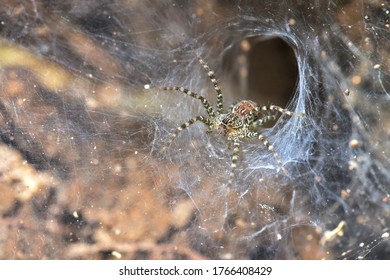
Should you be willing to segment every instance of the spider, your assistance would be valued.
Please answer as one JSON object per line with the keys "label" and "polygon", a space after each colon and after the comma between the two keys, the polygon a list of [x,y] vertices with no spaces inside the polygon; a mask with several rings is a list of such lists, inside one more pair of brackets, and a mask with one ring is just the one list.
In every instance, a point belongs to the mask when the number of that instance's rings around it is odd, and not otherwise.
{"label": "spider", "polygon": [[228,184],[230,187],[234,178],[240,151],[240,143],[245,139],[258,138],[273,156],[277,164],[284,173],[288,174],[287,169],[283,166],[279,156],[275,150],[273,145],[259,132],[254,129],[262,126],[268,122],[276,119],[277,114],[284,114],[288,116],[303,116],[305,113],[295,113],[274,105],[264,106],[260,107],[255,102],[248,100],[244,100],[240,101],[225,111],[223,107],[223,94],[214,73],[202,58],[198,58],[200,63],[203,67],[212,83],[217,94],[217,99],[216,110],[212,107],[206,98],[181,86],[169,86],[163,87],[163,90],[170,91],[178,91],[197,99],[202,103],[208,115],[207,117],[200,115],[190,119],[178,127],[170,136],[166,144],[161,151],[165,151],[179,134],[184,130],[188,128],[196,122],[202,122],[209,128],[208,132],[215,130],[226,138],[228,143],[228,150],[233,143],[233,153],[231,157],[231,169]]}

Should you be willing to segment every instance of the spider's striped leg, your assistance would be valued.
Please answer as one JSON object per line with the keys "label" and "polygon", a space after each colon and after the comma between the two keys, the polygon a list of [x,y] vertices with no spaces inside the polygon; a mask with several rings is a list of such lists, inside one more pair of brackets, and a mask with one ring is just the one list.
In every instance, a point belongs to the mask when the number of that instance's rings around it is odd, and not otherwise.
{"label": "spider's striped leg", "polygon": [[271,105],[267,106],[257,107],[255,110],[259,112],[262,111],[267,111],[280,112],[278,113],[284,114],[290,116],[304,116],[304,113],[296,113],[280,107],[275,105]]}
{"label": "spider's striped leg", "polygon": [[239,156],[240,149],[240,145],[238,141],[234,140],[233,143],[233,152],[231,164],[231,168],[230,175],[228,183],[229,188],[231,186],[234,178],[237,165],[237,161]]}
{"label": "spider's striped leg", "polygon": [[261,126],[262,126],[266,123],[270,121],[274,121],[276,118],[276,116],[274,115],[267,115],[263,117],[262,118],[255,121],[253,123],[251,126],[251,128],[255,128]]}
{"label": "spider's striped leg", "polygon": [[203,59],[199,58],[199,61],[205,70],[206,70],[207,74],[214,86],[214,88],[217,93],[217,112],[218,114],[222,114],[223,110],[223,97],[221,89],[218,84],[218,82],[216,78],[215,77],[215,72],[211,70],[210,69],[209,67]]}
{"label": "spider's striped leg", "polygon": [[225,204],[225,212],[226,216],[228,216],[230,211],[232,211],[234,206],[237,205],[238,200],[240,195],[239,191],[235,190],[235,192],[232,188],[232,184],[236,173],[237,162],[239,157],[240,148],[240,144],[237,139],[233,139],[233,154],[231,160],[231,167],[229,179],[226,191]]}
{"label": "spider's striped leg", "polygon": [[202,96],[197,94],[198,93],[193,92],[186,88],[182,87],[175,86],[173,87],[164,87],[163,90],[172,91],[179,91],[192,97],[197,99],[201,101],[208,114],[213,118],[215,117],[215,113],[213,109],[207,100],[207,99]]}
{"label": "spider's striped leg", "polygon": [[283,166],[279,156],[275,150],[272,144],[261,134],[257,132],[251,132],[247,133],[246,137],[251,138],[258,138],[264,145],[273,156],[278,165],[285,174],[289,174],[288,173],[287,169]]}
{"label": "spider's striped leg", "polygon": [[164,152],[170,145],[174,140],[180,133],[182,131],[185,129],[186,129],[193,124],[198,121],[202,121],[205,124],[209,126],[211,123],[210,119],[206,118],[202,116],[198,116],[189,120],[181,125],[172,133],[171,134],[168,140],[165,145],[161,150],[161,152]]}

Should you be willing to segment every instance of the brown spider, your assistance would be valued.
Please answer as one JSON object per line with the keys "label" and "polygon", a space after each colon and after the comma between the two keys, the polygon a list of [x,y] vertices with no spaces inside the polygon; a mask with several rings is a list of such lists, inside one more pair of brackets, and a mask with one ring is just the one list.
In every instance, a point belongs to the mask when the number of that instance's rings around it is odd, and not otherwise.
{"label": "brown spider", "polygon": [[223,97],[222,92],[215,77],[214,71],[211,71],[208,65],[200,58],[199,62],[207,72],[207,74],[214,86],[214,88],[217,93],[217,106],[216,111],[211,106],[207,99],[183,87],[176,86],[163,88],[164,90],[175,91],[179,91],[201,101],[209,116],[210,117],[198,116],[192,118],[178,127],[170,136],[162,151],[164,151],[182,131],[196,122],[200,121],[209,127],[210,130],[215,130],[226,137],[229,145],[233,142],[233,153],[231,163],[231,169],[229,181],[230,186],[234,177],[240,150],[240,142],[244,139],[258,138],[272,154],[281,170],[287,175],[287,170],[282,164],[279,156],[276,152],[272,144],[260,133],[254,130],[258,127],[260,127],[270,120],[275,120],[278,113],[284,114],[290,116],[303,116],[305,113],[295,113],[274,105],[258,107],[255,102],[248,100],[243,100],[232,106],[225,113],[223,109]]}

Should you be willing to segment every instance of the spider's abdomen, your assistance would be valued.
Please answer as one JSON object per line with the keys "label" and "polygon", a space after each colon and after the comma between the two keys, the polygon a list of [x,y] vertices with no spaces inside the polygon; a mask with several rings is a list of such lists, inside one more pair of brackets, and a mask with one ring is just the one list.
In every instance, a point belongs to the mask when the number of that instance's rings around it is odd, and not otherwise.
{"label": "spider's abdomen", "polygon": [[246,119],[250,118],[254,115],[256,115],[257,110],[256,112],[257,105],[255,102],[248,100],[243,100],[239,102],[233,107],[232,112],[234,115],[244,119]]}

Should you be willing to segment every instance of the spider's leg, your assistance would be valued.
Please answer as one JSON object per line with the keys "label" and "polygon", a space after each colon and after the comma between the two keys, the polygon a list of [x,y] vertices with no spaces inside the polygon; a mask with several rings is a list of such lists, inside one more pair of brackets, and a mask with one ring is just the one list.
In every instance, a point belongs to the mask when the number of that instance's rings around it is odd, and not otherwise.
{"label": "spider's leg", "polygon": [[233,143],[233,152],[231,164],[230,179],[229,177],[228,186],[230,187],[232,184],[235,174],[237,164],[238,156],[239,158],[240,145],[238,141],[234,140]]}
{"label": "spider's leg", "polygon": [[253,125],[252,123],[251,128],[254,128],[262,126],[266,123],[270,121],[274,121],[276,118],[276,116],[274,115],[267,115],[253,122]]}
{"label": "spider's leg", "polygon": [[165,145],[161,150],[161,152],[164,152],[170,145],[174,140],[180,133],[182,131],[185,129],[186,129],[193,124],[198,121],[202,121],[205,124],[209,126],[211,123],[210,119],[206,118],[202,116],[198,116],[189,120],[181,125],[172,133],[171,134],[168,140]]}
{"label": "spider's leg", "polygon": [[267,111],[278,112],[282,114],[284,114],[290,116],[304,116],[304,113],[296,113],[280,107],[275,105],[271,105],[267,106],[257,107],[255,110],[259,112],[263,111]]}
{"label": "spider's leg", "polygon": [[217,112],[218,114],[222,114],[223,110],[223,97],[221,89],[218,84],[218,82],[216,78],[215,77],[215,72],[211,70],[210,69],[209,67],[203,59],[199,58],[199,61],[205,70],[206,70],[207,74],[214,86],[214,88],[217,93]]}
{"label": "spider's leg", "polygon": [[289,174],[288,173],[287,169],[283,166],[279,156],[275,150],[272,144],[261,134],[257,132],[249,132],[251,133],[247,133],[246,137],[249,138],[258,138],[264,145],[273,156],[278,165],[285,174]]}
{"label": "spider's leg", "polygon": [[205,98],[202,96],[197,94],[197,93],[190,91],[187,88],[175,86],[173,87],[164,87],[163,90],[172,91],[179,91],[188,95],[201,101],[208,114],[213,118],[215,117],[215,113],[213,109],[210,105],[206,98]]}

